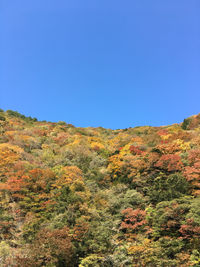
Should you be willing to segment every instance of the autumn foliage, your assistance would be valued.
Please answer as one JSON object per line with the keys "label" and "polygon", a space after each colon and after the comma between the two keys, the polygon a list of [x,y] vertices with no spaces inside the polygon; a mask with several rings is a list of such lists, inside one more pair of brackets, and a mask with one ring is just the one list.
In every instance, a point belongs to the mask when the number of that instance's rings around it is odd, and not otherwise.
{"label": "autumn foliage", "polygon": [[182,124],[175,124],[170,126],[154,127],[147,126],[114,130],[90,127],[86,128],[76,127],[64,122],[52,123],[25,116],[17,112],[9,110],[5,112],[0,109],[0,266],[5,267],[35,267],[39,266],[56,267],[84,267],[95,266],[99,267],[124,266],[200,266],[200,260],[200,115],[193,116],[184,120]]}

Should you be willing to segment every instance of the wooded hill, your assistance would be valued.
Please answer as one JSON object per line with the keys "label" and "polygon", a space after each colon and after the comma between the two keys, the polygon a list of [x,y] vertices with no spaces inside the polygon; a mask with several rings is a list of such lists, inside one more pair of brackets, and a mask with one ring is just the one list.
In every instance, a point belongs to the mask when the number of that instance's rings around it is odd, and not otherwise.
{"label": "wooded hill", "polygon": [[25,116],[17,112],[9,110],[5,112],[0,109],[0,266],[31,267],[47,266],[52,267],[84,267],[163,266],[200,266],[200,114],[186,119],[182,123],[169,126],[155,127],[147,126],[116,130],[89,127],[85,128],[75,127],[64,122],[52,123]]}

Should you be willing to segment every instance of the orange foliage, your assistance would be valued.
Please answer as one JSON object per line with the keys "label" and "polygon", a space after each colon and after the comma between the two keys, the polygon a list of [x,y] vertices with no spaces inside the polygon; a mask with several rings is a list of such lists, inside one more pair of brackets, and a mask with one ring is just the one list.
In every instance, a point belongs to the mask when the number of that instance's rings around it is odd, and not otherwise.
{"label": "orange foliage", "polygon": [[188,181],[192,184],[193,190],[193,194],[195,195],[199,195],[200,193],[200,150],[198,149],[190,151],[188,158],[188,163],[189,161],[190,166],[186,166],[184,170],[184,175]]}
{"label": "orange foliage", "polygon": [[0,144],[0,170],[1,172],[7,170],[12,165],[20,158],[21,154],[23,151],[20,147],[13,145],[5,143],[6,144],[2,143],[4,144]]}
{"label": "orange foliage", "polygon": [[167,155],[162,155],[158,161],[156,162],[155,167],[169,171],[169,172],[174,171],[180,171],[182,169],[183,165],[183,164],[179,155],[175,154],[165,154]]}

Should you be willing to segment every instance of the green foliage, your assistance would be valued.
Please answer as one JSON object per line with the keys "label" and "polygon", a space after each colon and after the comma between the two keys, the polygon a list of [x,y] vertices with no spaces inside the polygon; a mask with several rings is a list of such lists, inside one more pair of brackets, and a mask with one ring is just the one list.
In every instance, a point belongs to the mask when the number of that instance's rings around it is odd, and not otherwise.
{"label": "green foliage", "polygon": [[168,176],[167,177],[164,173],[160,173],[159,175],[154,178],[149,177],[151,178],[148,179],[149,185],[147,189],[147,194],[149,197],[151,202],[153,203],[157,203],[163,201],[168,201],[177,198],[181,197],[189,193],[189,186],[187,180],[179,173],[172,174]]}
{"label": "green foliage", "polygon": [[6,120],[4,116],[0,115],[0,121],[5,121]]}
{"label": "green foliage", "polygon": [[29,122],[35,122],[38,120],[35,118],[33,118],[29,116],[30,117],[26,117],[25,115],[18,113],[20,112],[9,110],[8,110],[5,112],[9,115],[7,116],[14,117],[26,120],[27,122],[31,121]]}
{"label": "green foliage", "polygon": [[104,222],[102,219],[96,220],[91,222],[90,227],[90,229],[87,236],[87,240],[85,242],[87,249],[88,249],[94,253],[107,253],[111,247],[111,243],[110,236],[113,230],[112,231],[113,226],[113,222],[109,220],[104,216]]}
{"label": "green foliage", "polygon": [[9,244],[5,241],[1,241],[0,244],[0,254],[1,264],[2,266],[6,266],[6,261],[7,261],[6,259],[11,256],[11,248]]}
{"label": "green foliage", "polygon": [[58,121],[58,123],[57,124],[62,126],[66,126],[67,125],[66,122],[62,121]]}
{"label": "green foliage", "polygon": [[191,266],[195,266],[196,267],[200,266],[200,252],[197,250],[193,250],[191,256],[190,255],[190,260]]}
{"label": "green foliage", "polygon": [[175,199],[171,201],[165,201],[161,202],[156,205],[155,209],[152,210],[152,214],[151,215],[152,221],[153,235],[156,237],[166,236],[175,237],[180,237],[181,235],[180,229],[183,222],[191,207],[191,198],[189,197],[182,197],[184,198]]}
{"label": "green foliage", "polygon": [[131,208],[135,208],[139,207],[144,208],[145,206],[145,201],[147,201],[142,194],[133,189],[128,189],[128,191],[126,186],[119,185],[115,187],[117,188],[113,188],[113,192],[109,192],[110,198],[109,197],[110,206],[109,204],[110,213],[114,215],[116,215],[116,217],[121,217],[121,213],[120,212],[125,209],[131,207]]}
{"label": "green foliage", "polygon": [[106,265],[103,265],[103,257],[99,256],[95,254],[93,254],[88,256],[82,260],[80,265],[78,266],[81,267],[94,267],[92,266],[98,267],[102,267]]}
{"label": "green foliage", "polygon": [[189,118],[186,119],[185,118],[181,126],[183,130],[187,130],[189,125],[191,121],[191,119]]}

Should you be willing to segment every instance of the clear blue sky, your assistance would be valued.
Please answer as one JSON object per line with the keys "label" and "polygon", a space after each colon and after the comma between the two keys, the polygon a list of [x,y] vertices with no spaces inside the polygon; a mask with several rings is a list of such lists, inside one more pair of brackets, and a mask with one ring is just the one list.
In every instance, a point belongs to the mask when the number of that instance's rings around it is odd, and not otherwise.
{"label": "clear blue sky", "polygon": [[158,126],[180,122],[186,117],[200,112],[200,0],[194,0],[78,0],[0,0],[0,107],[4,109],[12,109],[29,116],[36,117],[41,120],[56,121],[62,120],[77,126],[101,126],[115,129],[145,125]]}

